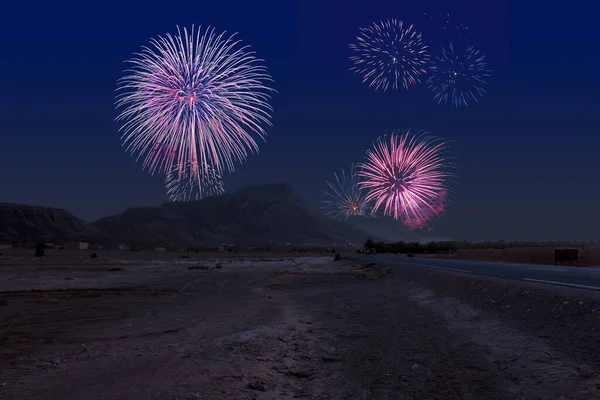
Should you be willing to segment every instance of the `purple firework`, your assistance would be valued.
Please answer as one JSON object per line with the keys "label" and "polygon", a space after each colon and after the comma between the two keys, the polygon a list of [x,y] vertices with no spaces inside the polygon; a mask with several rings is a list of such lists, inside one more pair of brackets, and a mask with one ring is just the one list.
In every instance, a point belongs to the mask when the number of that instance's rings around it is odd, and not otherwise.
{"label": "purple firework", "polygon": [[430,68],[430,75],[426,81],[426,87],[434,93],[434,97],[438,104],[445,104],[449,102],[455,107],[468,106],[470,102],[478,102],[485,92],[486,79],[490,76],[491,72],[487,67],[485,56],[471,45],[455,45],[451,43],[446,47],[442,48],[441,54],[434,59]]}
{"label": "purple firework", "polygon": [[[116,107],[122,109],[117,119],[124,122],[121,128],[123,141],[129,151],[144,159],[143,165],[153,173],[157,171],[168,173],[172,165],[184,165],[195,160],[207,169],[210,164],[221,174],[224,170],[233,171],[235,162],[241,162],[245,160],[249,152],[258,152],[258,146],[252,133],[264,140],[266,134],[262,125],[270,125],[271,107],[268,103],[272,89],[266,85],[272,81],[261,61],[250,51],[232,36],[226,37],[224,33],[217,35],[213,29],[190,31],[178,27],[176,36],[167,35],[150,41],[152,48],[146,47],[130,61],[133,66],[119,82]],[[169,151],[156,151],[157,146],[165,148]]]}
{"label": "purple firework", "polygon": [[420,82],[420,76],[426,73],[426,69],[430,56],[427,50],[427,46],[423,40],[421,33],[417,32],[413,25],[405,25],[402,20],[390,19],[379,23],[374,23],[368,27],[360,29],[360,33],[357,37],[357,43],[349,45],[355,54],[349,58],[354,64],[350,70],[362,75],[363,81],[376,90],[398,89],[400,84],[407,89],[412,85]]}
{"label": "purple firework", "polygon": [[378,139],[373,149],[367,151],[367,160],[361,165],[358,175],[361,179],[359,186],[367,191],[366,201],[373,202],[374,211],[382,209],[383,214],[402,221],[409,228],[421,227],[444,210],[452,179],[454,175],[450,169],[455,166],[450,163],[447,142],[424,133],[413,134],[408,130]]}

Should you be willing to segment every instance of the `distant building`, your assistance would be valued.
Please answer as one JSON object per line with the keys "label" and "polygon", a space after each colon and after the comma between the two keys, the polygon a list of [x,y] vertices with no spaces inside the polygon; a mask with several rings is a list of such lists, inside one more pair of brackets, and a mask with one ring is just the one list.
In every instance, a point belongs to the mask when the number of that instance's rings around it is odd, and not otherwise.
{"label": "distant building", "polygon": [[164,247],[156,247],[155,246],[154,251],[163,252],[167,251],[166,250],[166,248]]}
{"label": "distant building", "polygon": [[271,247],[269,246],[265,246],[263,247],[252,247],[252,250],[250,251],[257,252],[269,252],[271,251]]}
{"label": "distant building", "polygon": [[196,248],[196,251],[203,252],[215,252],[219,251],[219,247],[217,246],[200,246]]}
{"label": "distant building", "polygon": [[73,242],[71,243],[65,243],[63,246],[64,250],[88,250],[90,245],[86,242]]}
{"label": "distant building", "polygon": [[226,247],[226,251],[229,252],[237,253],[240,249],[239,245],[231,244]]}
{"label": "distant building", "polygon": [[13,246],[9,244],[0,244],[0,249],[8,249],[13,248]]}
{"label": "distant building", "polygon": [[[266,251],[270,251],[278,253],[288,252],[291,251],[291,245],[287,244],[270,244],[268,250],[266,250]],[[253,251],[258,251],[254,249],[253,249]],[[264,249],[263,247],[263,251],[265,251]]]}
{"label": "distant building", "polygon": [[118,246],[118,250],[122,251],[126,251],[131,249],[130,248],[128,245],[124,244],[119,244]]}

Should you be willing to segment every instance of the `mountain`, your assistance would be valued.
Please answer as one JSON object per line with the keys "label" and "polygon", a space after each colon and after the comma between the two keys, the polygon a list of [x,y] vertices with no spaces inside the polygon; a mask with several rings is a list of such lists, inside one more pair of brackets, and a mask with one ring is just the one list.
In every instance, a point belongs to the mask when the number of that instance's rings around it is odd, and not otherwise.
{"label": "mountain", "polygon": [[51,242],[74,241],[84,241],[107,244],[125,243],[143,246],[190,246],[202,244],[226,244],[230,243],[254,245],[277,243],[337,245],[350,243],[361,244],[369,235],[345,223],[333,220],[315,210],[299,198],[291,186],[284,184],[272,184],[245,187],[233,193],[207,198],[199,201],[168,203],[155,207],[138,207],[128,209],[121,213],[103,218],[93,223],[88,223],[77,218],[65,210],[14,204],[0,204],[0,242],[13,243],[26,240]]}
{"label": "mountain", "polygon": [[247,244],[285,243],[344,244],[349,242],[362,243],[368,236],[359,230],[346,224],[329,219],[319,212],[314,210],[298,196],[290,186],[285,184],[271,184],[245,187],[234,193],[211,197],[195,202],[167,203],[157,207],[131,208],[120,214],[100,219],[94,223],[95,227],[116,240],[126,242],[134,238],[138,243],[170,245],[176,243],[183,245],[226,243]]}
{"label": "mountain", "polygon": [[33,243],[37,241],[48,242],[91,241],[97,241],[102,239],[103,235],[96,227],[74,216],[70,213],[62,209],[27,205],[8,203],[0,203],[0,243],[25,243],[29,241]]}
{"label": "mountain", "polygon": [[405,227],[401,222],[389,217],[380,217],[376,218],[362,217],[352,217],[347,220],[348,224],[366,233],[371,237],[380,237],[383,241],[392,242],[402,241],[405,242],[420,242],[424,243],[434,241],[447,241],[452,239],[438,235],[436,231],[430,232],[425,228],[421,230],[416,230],[412,231]]}

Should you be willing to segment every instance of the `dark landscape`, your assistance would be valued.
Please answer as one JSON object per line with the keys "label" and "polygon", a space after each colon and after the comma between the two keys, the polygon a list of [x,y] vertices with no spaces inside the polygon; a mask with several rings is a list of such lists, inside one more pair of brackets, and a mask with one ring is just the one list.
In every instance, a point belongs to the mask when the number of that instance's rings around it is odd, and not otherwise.
{"label": "dark landscape", "polygon": [[[168,203],[158,207],[132,208],[89,224],[64,210],[4,203],[0,207],[0,227],[4,244],[0,254],[0,398],[13,399],[264,399],[302,398],[311,399],[600,399],[600,378],[597,323],[600,316],[600,277],[596,268],[580,267],[599,264],[595,243],[478,242],[384,243],[346,223],[329,219],[298,197],[288,184],[249,186],[234,193],[186,203]],[[579,248],[578,259],[564,266],[554,266],[556,248]],[[88,249],[71,250],[68,243],[89,242]],[[363,247],[387,254],[365,255]],[[512,263],[547,264],[541,268]]]}
{"label": "dark landscape", "polygon": [[596,12],[571,3],[555,7],[524,2],[458,0],[400,1],[182,1],[177,2],[123,1],[111,3],[9,2],[2,3],[0,82],[0,400],[600,400],[600,195],[598,154],[600,39]]}

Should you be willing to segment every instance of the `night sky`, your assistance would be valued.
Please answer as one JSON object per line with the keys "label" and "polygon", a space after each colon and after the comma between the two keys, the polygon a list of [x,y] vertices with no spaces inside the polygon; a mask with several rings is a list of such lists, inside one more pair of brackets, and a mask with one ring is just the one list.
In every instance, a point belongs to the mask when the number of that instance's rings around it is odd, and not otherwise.
{"label": "night sky", "polygon": [[[121,146],[113,95],[127,60],[152,38],[194,24],[235,32],[264,60],[275,82],[273,125],[259,155],[251,157],[224,181],[227,192],[254,183],[288,182],[309,202],[317,203],[325,180],[338,170],[363,160],[365,150],[381,135],[403,128],[423,129],[454,141],[460,164],[458,192],[446,214],[432,224],[435,236],[456,239],[600,239],[600,163],[595,156],[598,150],[600,40],[590,11],[565,9],[547,10],[528,2],[483,1],[403,2],[397,0],[360,2],[303,0],[270,2],[249,1],[143,2],[104,3],[100,6],[21,2],[4,8],[0,36],[2,43],[0,70],[0,200],[64,208],[89,221],[135,206],[166,203],[162,176],[151,177]],[[425,27],[424,12],[450,12],[454,21],[468,25],[473,43],[486,53],[493,73],[481,103],[461,109],[437,105],[423,86],[407,91],[376,92],[362,84],[359,76],[349,71],[349,47],[361,26],[392,17]],[[398,232],[399,237],[407,231],[399,222],[388,224],[385,229]]]}

